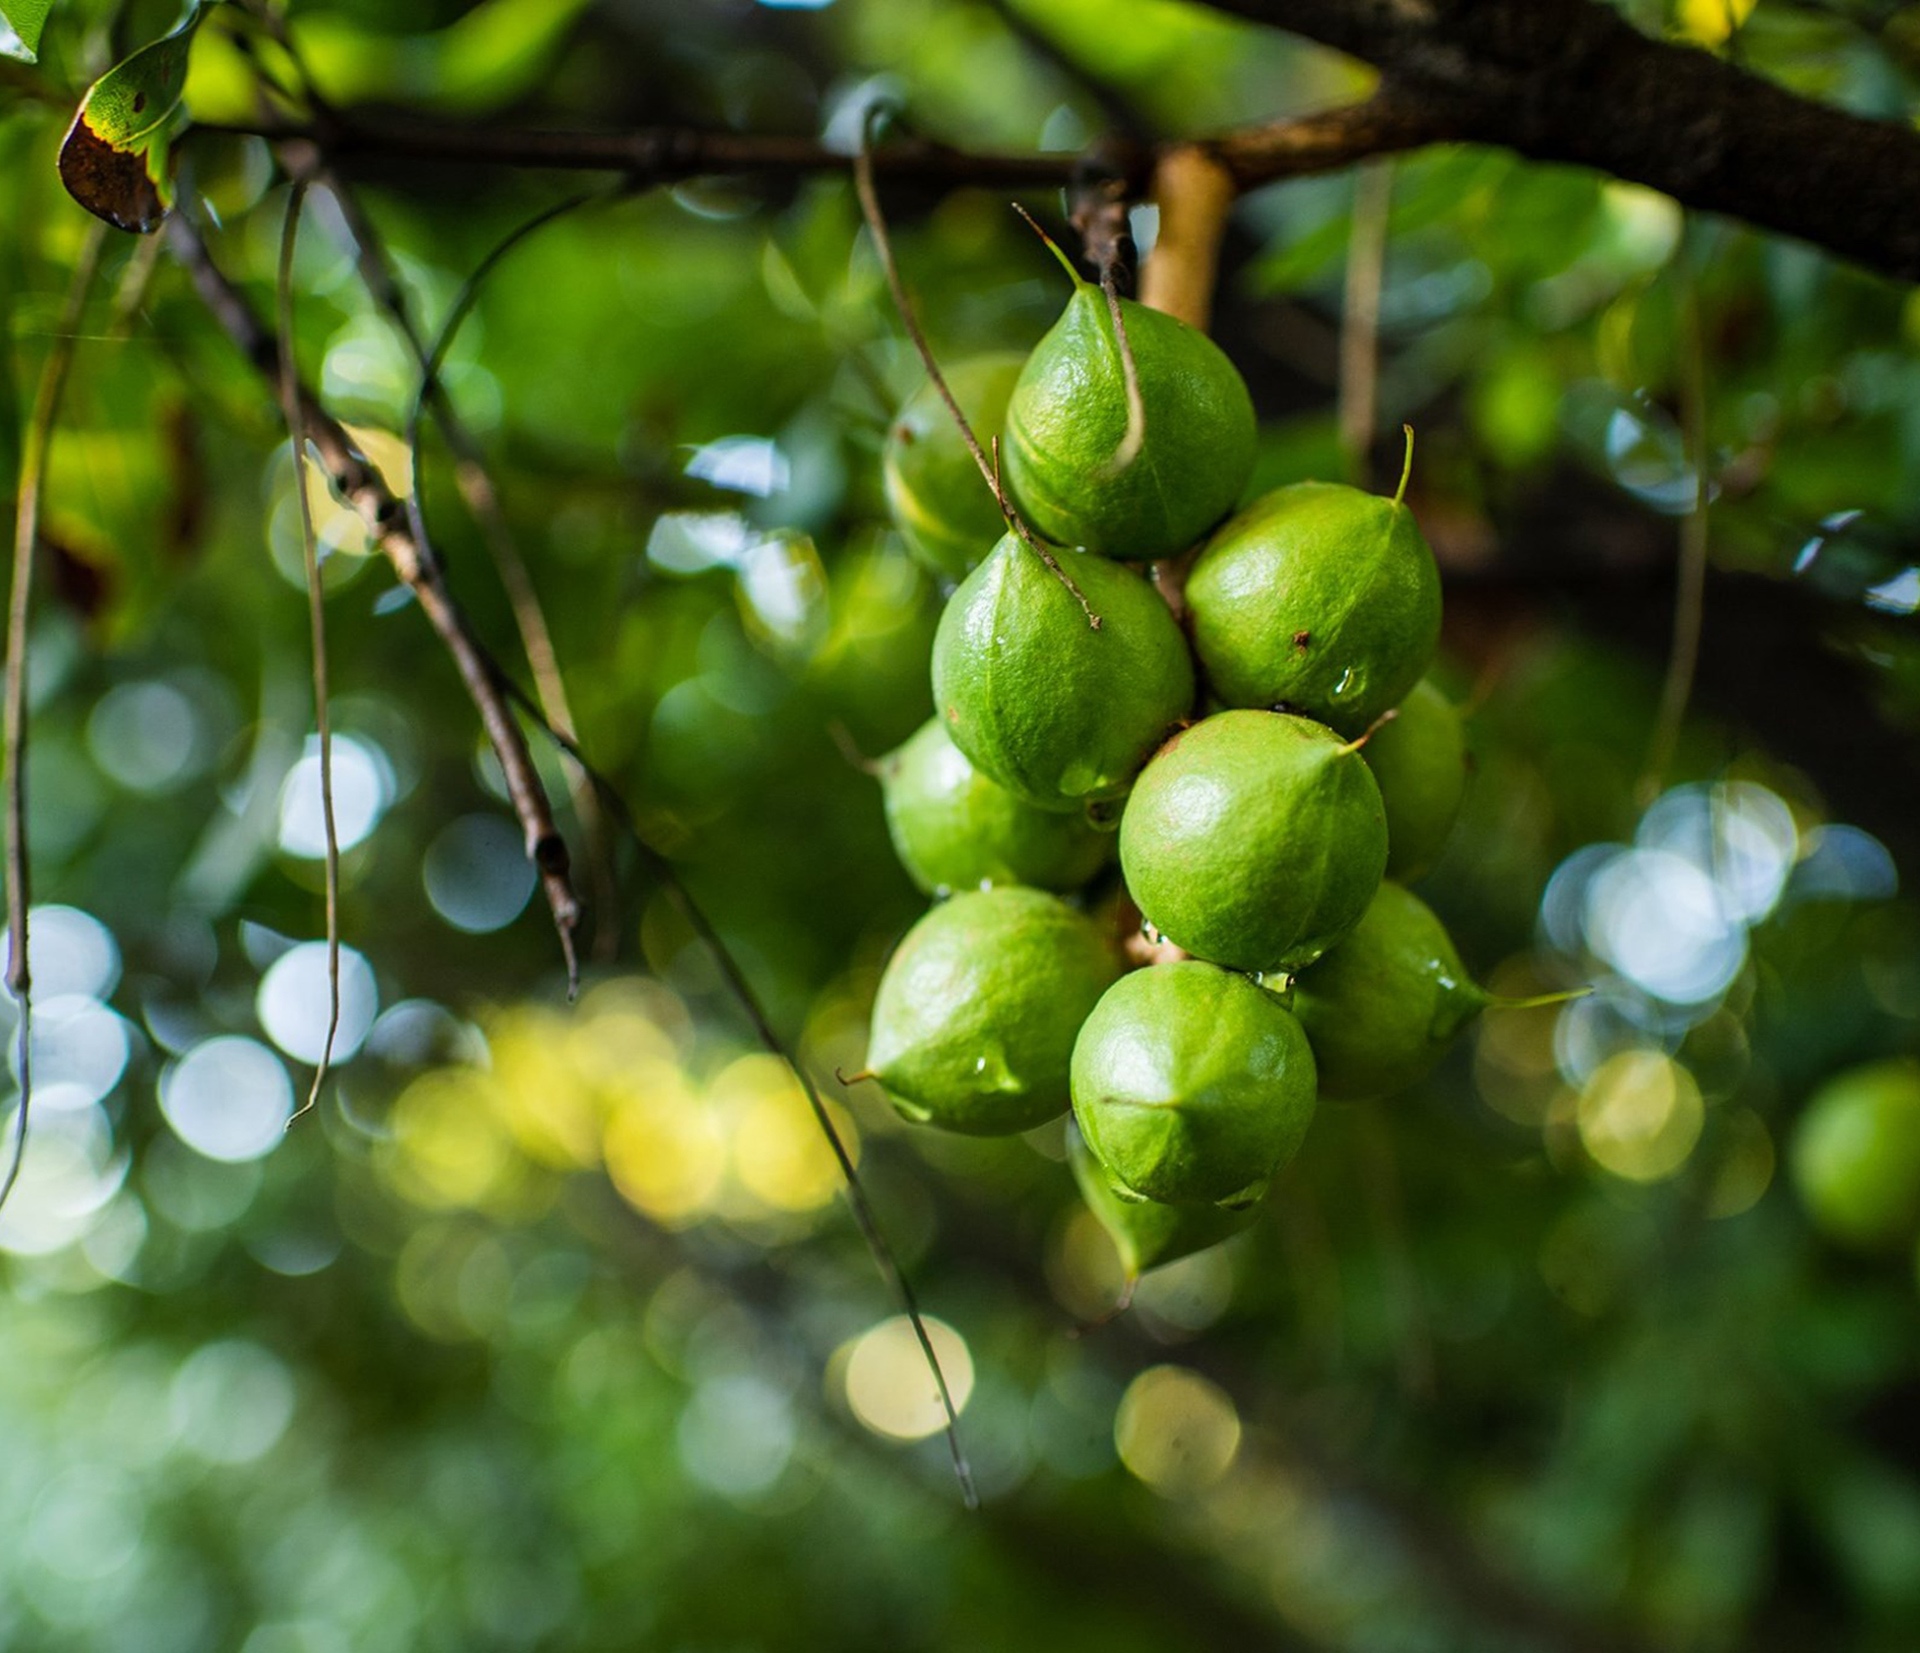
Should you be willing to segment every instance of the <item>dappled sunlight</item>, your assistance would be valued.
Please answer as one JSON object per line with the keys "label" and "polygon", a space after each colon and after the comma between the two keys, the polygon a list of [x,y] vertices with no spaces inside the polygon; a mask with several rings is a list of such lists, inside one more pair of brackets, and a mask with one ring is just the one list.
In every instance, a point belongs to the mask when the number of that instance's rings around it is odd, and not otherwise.
{"label": "dappled sunlight", "polygon": [[[645,1218],[673,1229],[711,1218],[747,1223],[815,1212],[836,1199],[842,1174],[797,1081],[783,1060],[764,1054],[738,1055],[715,1066],[710,1049],[692,1066],[687,1010],[671,992],[655,982],[619,977],[596,985],[573,1012],[536,1005],[514,1006],[482,1017],[487,1062],[438,1068],[414,1080],[395,1104],[388,1172],[409,1197],[438,1208],[465,1206],[499,1215],[537,1209],[523,1202],[532,1183],[553,1174],[602,1169],[618,1193]],[[859,1159],[859,1133],[843,1108],[829,1101],[827,1109],[850,1156]]]}

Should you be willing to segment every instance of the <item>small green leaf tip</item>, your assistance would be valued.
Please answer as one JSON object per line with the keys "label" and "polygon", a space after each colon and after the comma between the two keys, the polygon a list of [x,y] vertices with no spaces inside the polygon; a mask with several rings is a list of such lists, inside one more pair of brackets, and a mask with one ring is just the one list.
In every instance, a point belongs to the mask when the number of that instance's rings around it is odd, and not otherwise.
{"label": "small green leaf tip", "polygon": [[1092,286],[1080,273],[1070,258],[1021,203],[1015,202],[1013,208],[1041,240],[1066,272],[1077,289]]}

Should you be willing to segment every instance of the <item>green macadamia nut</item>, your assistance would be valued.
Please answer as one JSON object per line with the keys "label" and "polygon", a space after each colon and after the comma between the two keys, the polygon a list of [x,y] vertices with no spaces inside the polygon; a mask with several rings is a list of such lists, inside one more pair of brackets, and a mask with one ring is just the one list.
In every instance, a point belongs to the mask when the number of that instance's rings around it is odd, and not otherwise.
{"label": "green macadamia nut", "polygon": [[868,1066],[900,1114],[913,1121],[973,1135],[1011,1134],[1044,1123],[1069,1106],[1069,1062],[1078,1029],[1120,968],[1114,947],[1088,919],[1049,893],[1009,886],[957,895],[925,914],[904,937],[883,974],[872,1013]]}
{"label": "green macadamia nut", "polygon": [[1060,552],[1057,560],[1101,623],[1096,630],[1076,596],[1033,549],[1009,533],[949,599],[936,634],[932,663],[935,708],[954,744],[985,774],[1037,809],[1068,811],[1125,795],[1141,765],[1191,707],[1194,691],[1193,666],[1183,636],[1161,596],[1138,572],[1089,553]]}
{"label": "green macadamia nut", "polygon": [[1233,508],[1249,478],[1254,456],[1256,420],[1246,385],[1229,359],[1206,334],[1160,311],[1123,299],[1119,306],[1138,373],[1143,422],[1130,438],[1129,402],[1120,343],[1103,291],[1078,279],[1064,313],[1029,356],[1006,409],[1006,482],[1016,506],[1035,531],[1056,542],[1130,560],[1168,557],[1186,549]]}
{"label": "green macadamia nut", "polygon": [[1084,1202],[1116,1246],[1126,1281],[1132,1282],[1151,1269],[1202,1251],[1247,1228],[1258,1214],[1258,1206],[1173,1205],[1119,1195],[1077,1130],[1069,1130],[1069,1161]]}
{"label": "green macadamia nut", "polygon": [[1468,761],[1462,721],[1455,707],[1429,679],[1423,679],[1401,700],[1394,717],[1378,726],[1362,751],[1379,787],[1386,814],[1389,845],[1387,876],[1403,883],[1418,881],[1438,860],[1464,801],[1468,776]]}
{"label": "green macadamia nut", "polygon": [[1405,503],[1338,484],[1308,481],[1271,491],[1219,528],[1195,562],[1184,589],[1194,647],[1214,693],[1230,707],[1282,707],[1314,717],[1351,736],[1359,734],[1407,695],[1432,661],[1442,620],[1440,584],[1435,562]]}
{"label": "green macadamia nut", "polygon": [[[890,513],[916,559],[949,585],[960,582],[989,552],[1005,526],[997,502],[936,386],[928,381],[903,404],[889,429],[882,455],[882,481]],[[966,359],[944,370],[945,379],[984,452],[1002,431],[1007,403],[1026,359],[1018,353],[998,353]]]}
{"label": "green macadamia nut", "polygon": [[1120,1193],[1170,1204],[1247,1204],[1258,1198],[1273,1175],[1297,1150],[1311,1121],[1316,1099],[1313,1057],[1300,1024],[1280,999],[1248,978],[1193,959],[1141,969],[1123,977],[1105,993],[1081,1030],[1071,1059],[1074,1116],[1089,1149]]}
{"label": "green macadamia nut", "polygon": [[1789,1162],[1793,1181],[1812,1220],[1828,1236],[1855,1249],[1872,1250],[1912,1240],[1920,1229],[1920,1061],[1900,1057],[1853,1067],[1836,1074],[1819,1087],[1798,1118],[1791,1139]]}
{"label": "green macadamia nut", "polygon": [[1379,791],[1357,747],[1307,718],[1262,711],[1230,710],[1202,720],[1168,742],[1149,762],[1128,800],[1120,828],[1120,857],[1128,888],[1147,921],[1162,937],[1198,957],[1240,970],[1284,973],[1303,969],[1351,931],[1380,882],[1387,857],[1387,829]]}
{"label": "green macadamia nut", "polygon": [[952,743],[937,716],[877,764],[890,836],[903,867],[922,891],[935,896],[990,885],[1016,884],[1063,892],[1083,886],[1107,861],[1115,840],[1079,816],[1035,809],[978,771]]}
{"label": "green macadamia nut", "polygon": [[1321,1094],[1332,1099],[1358,1101],[1389,1095],[1412,1086],[1432,1070],[1462,1030],[1492,999],[1469,977],[1444,926],[1423,901],[1396,884],[1383,881],[1352,933],[1294,980],[1293,1006],[1314,1050]]}

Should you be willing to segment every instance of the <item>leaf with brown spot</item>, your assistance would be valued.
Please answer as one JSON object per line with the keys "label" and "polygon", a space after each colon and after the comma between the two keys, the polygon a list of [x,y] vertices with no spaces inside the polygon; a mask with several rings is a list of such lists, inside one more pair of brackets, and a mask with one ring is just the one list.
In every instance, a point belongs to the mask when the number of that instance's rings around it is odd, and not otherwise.
{"label": "leaf with brown spot", "polygon": [[205,8],[196,0],[185,20],[171,33],[133,53],[91,85],[59,153],[59,171],[66,189],[82,206],[121,230],[150,234],[163,220],[172,200],[170,143],[186,119],[182,100],[192,39]]}

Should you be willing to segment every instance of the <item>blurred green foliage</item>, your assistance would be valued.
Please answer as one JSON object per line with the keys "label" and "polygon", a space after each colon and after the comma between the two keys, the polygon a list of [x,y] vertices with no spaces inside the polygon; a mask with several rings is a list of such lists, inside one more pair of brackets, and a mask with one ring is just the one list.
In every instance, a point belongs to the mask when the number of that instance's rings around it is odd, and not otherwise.
{"label": "blurred green foliage", "polygon": [[[761,1053],[679,912],[615,845],[611,903],[570,816],[591,926],[587,993],[571,1009],[513,820],[459,684],[351,515],[312,485],[324,545],[352,1039],[316,1116],[279,1128],[307,1081],[324,991],[307,648],[294,477],[274,403],[156,242],[111,240],[54,448],[32,669],[38,1105],[23,1185],[1,1218],[0,1645],[59,1653],[335,1653],[335,1649],[1303,1646],[1371,1650],[1912,1648],[1920,1621],[1920,1317],[1910,1252],[1856,1256],[1819,1237],[1778,1169],[1807,1096],[1831,1073],[1916,1047],[1920,918],[1899,877],[1919,863],[1920,306],[1906,290],[1624,184],[1484,150],[1434,150],[1393,163],[1374,481],[1397,475],[1401,421],[1421,433],[1411,500],[1447,572],[1447,687],[1470,704],[1476,772],[1462,823],[1423,892],[1496,992],[1596,983],[1564,1010],[1498,1013],[1426,1085],[1382,1106],[1328,1108],[1252,1230],[1146,1278],[1129,1317],[1074,1340],[1120,1286],[1113,1249],[1077,1200],[1058,1130],[984,1143],[913,1133],[867,1088],[829,1086],[880,1214],[941,1331],[984,1510],[962,1511],[915,1364],[791,1080]],[[940,597],[886,524],[877,457],[891,411],[919,383],[844,178],[695,183],[581,207],[506,256],[448,355],[447,389],[479,439],[546,608],[585,744],[686,878],[817,1075],[860,1069],[877,970],[923,903],[890,854],[876,784],[844,755],[889,750],[930,714],[926,662]],[[806,8],[724,0],[309,0],[287,15],[328,98],[525,127],[692,125],[847,137],[876,95],[965,146],[1077,150],[1104,124],[1073,62],[1173,135],[1319,106],[1365,90],[1352,65],[1189,4],[850,0]],[[1256,193],[1235,214],[1216,329],[1263,416],[1258,486],[1346,471],[1334,410],[1354,185],[1345,173]],[[87,221],[60,189],[53,156],[89,81],[177,20],[175,6],[61,0],[32,67],[0,67],[0,475],[13,476],[21,426]],[[889,191],[904,272],[939,353],[1029,348],[1065,299],[1058,271],[993,189]],[[1913,113],[1916,7],[1645,3],[1631,15],[1866,113]],[[301,367],[399,485],[415,372],[403,339],[361,288],[338,202],[311,195],[294,278]],[[359,154],[347,170],[429,329],[491,246],[574,181]],[[1663,786],[1638,790],[1664,670],[1676,525],[1695,495],[1682,370],[1695,314],[1705,371],[1713,565],[1695,706]],[[181,142],[180,193],[264,314],[288,189],[261,140],[199,131]],[[512,616],[438,442],[428,443],[425,511],[477,631],[517,663]],[[228,6],[200,28],[186,99],[203,122],[256,118],[255,69],[291,61]]]}

